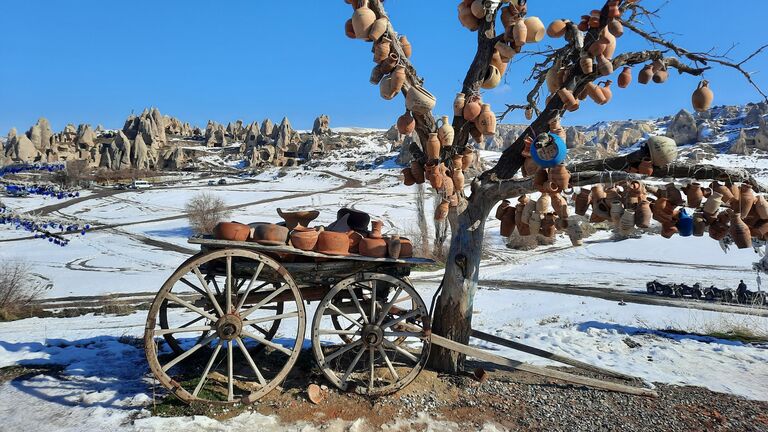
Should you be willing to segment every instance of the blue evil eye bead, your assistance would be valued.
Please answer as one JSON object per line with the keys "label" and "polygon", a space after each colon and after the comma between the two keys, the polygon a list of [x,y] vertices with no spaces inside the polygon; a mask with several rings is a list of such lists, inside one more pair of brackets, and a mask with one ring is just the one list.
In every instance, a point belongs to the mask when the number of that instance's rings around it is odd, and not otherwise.
{"label": "blue evil eye bead", "polygon": [[90,225],[88,224],[86,224],[85,227],[86,230],[90,229]]}
{"label": "blue evil eye bead", "polygon": [[567,148],[564,140],[558,135],[550,133],[540,134],[532,144],[530,153],[532,158],[537,165],[544,168],[550,168],[555,166],[564,161],[567,155]]}
{"label": "blue evil eye bead", "polygon": [[86,235],[86,231],[84,230],[82,230],[81,233],[82,236],[85,236]]}

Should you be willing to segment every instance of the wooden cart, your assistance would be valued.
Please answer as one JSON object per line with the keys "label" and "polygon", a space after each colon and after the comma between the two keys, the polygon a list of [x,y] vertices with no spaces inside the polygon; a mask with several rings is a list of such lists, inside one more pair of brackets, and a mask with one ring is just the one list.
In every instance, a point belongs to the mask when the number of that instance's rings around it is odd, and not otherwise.
{"label": "wooden cart", "polygon": [[[327,379],[341,389],[369,395],[379,395],[394,392],[411,382],[425,366],[430,347],[428,308],[408,279],[411,265],[432,264],[432,260],[420,258],[395,259],[366,257],[357,255],[335,256],[299,250],[289,246],[266,246],[250,242],[237,242],[195,237],[188,242],[201,245],[201,252],[186,260],[163,285],[151,305],[145,329],[145,350],[151,370],[162,384],[182,400],[221,403],[252,403],[278,386],[293,367],[304,345],[306,320],[311,319],[311,348],[318,365]],[[318,301],[313,312],[304,305]]]}

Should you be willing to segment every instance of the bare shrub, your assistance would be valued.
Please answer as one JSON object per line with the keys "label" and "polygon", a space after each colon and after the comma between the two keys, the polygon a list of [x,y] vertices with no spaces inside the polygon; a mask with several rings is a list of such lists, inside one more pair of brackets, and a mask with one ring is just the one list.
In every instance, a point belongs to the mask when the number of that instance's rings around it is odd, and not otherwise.
{"label": "bare shrub", "polygon": [[0,270],[0,320],[9,320],[19,318],[30,314],[30,310],[34,308],[34,303],[45,289],[45,287],[39,284],[35,284],[32,279],[29,265],[21,261],[6,262]]}
{"label": "bare shrub", "polygon": [[53,176],[54,181],[64,187],[70,187],[83,185],[92,180],[91,170],[88,166],[87,162],[83,160],[75,160],[66,162],[66,170],[56,171]]}
{"label": "bare shrub", "polygon": [[190,199],[185,205],[185,211],[191,226],[194,231],[199,234],[211,234],[218,223],[229,216],[231,212],[227,208],[226,204],[222,198],[207,192],[201,192]]}

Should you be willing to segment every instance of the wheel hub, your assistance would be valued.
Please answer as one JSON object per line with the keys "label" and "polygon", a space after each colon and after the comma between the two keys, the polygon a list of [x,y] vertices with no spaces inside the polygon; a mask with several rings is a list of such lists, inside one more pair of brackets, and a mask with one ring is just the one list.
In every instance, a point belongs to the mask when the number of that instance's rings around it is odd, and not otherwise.
{"label": "wheel hub", "polygon": [[234,339],[240,335],[242,328],[242,321],[237,315],[227,314],[220,318],[215,325],[216,331],[219,338],[229,341]]}
{"label": "wheel hub", "polygon": [[363,328],[362,335],[362,339],[367,347],[377,347],[382,344],[384,338],[383,331],[380,326],[372,324],[368,324]]}

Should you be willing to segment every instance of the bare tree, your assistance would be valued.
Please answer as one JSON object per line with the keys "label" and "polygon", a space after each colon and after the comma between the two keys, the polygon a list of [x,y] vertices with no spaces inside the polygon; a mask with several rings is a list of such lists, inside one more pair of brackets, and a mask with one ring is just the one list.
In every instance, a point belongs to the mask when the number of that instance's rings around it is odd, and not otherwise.
{"label": "bare tree", "polygon": [[207,192],[201,192],[190,199],[185,205],[185,210],[191,226],[194,231],[199,234],[211,234],[217,224],[229,216],[231,212],[227,208],[226,204],[222,198]]}
{"label": "bare tree", "polygon": [[20,261],[11,261],[5,263],[0,271],[0,318],[5,319],[13,319],[19,316],[19,314],[32,305],[35,300],[37,300],[46,287],[31,282],[30,268],[27,263]]}
{"label": "bare tree", "polygon": [[[567,20],[558,20],[546,30],[551,37],[564,37],[566,43],[562,47],[532,54],[542,58],[529,74],[534,84],[524,104],[508,104],[498,119],[515,109],[524,109],[532,121],[526,131],[501,155],[496,165],[472,179],[468,197],[460,187],[443,198],[451,203],[448,217],[452,236],[446,263],[441,295],[435,310],[432,331],[461,343],[467,343],[470,336],[473,300],[477,287],[486,218],[497,202],[541,190],[532,177],[513,178],[526,163],[525,175],[530,176],[537,168],[531,161],[529,150],[532,142],[549,133],[563,134],[559,119],[579,107],[590,92],[600,105],[610,101],[610,93],[595,84],[598,79],[611,75],[615,69],[647,64],[656,82],[666,81],[669,70],[697,77],[714,65],[732,68],[742,75],[765,97],[743,65],[766,47],[760,48],[741,61],[732,61],[712,51],[699,53],[677,46],[656,30],[645,30],[660,11],[648,10],[636,0],[611,0],[582,18],[580,24]],[[462,0],[459,5],[459,19],[465,27],[477,33],[477,51],[468,69],[461,90],[466,100],[456,100],[452,126],[454,133],[452,142],[443,142],[438,155],[431,155],[427,148],[412,143],[411,152],[420,165],[427,168],[444,167],[455,174],[457,157],[473,151],[468,139],[482,140],[479,121],[462,115],[462,107],[480,100],[481,89],[493,86],[496,73],[503,74],[512,58],[522,50],[524,43],[541,41],[544,29],[536,19],[526,19],[528,5],[526,0]],[[398,92],[404,94],[420,143],[427,143],[438,132],[428,99],[425,105],[413,105],[418,96],[429,95],[409,58],[410,44],[399,37],[380,0],[346,0],[355,8],[369,8],[355,15],[374,15],[376,20],[370,28],[364,28],[354,21],[348,22],[347,32],[349,36],[374,42],[375,67],[371,76],[372,83],[381,85],[382,96],[391,100]],[[640,162],[652,155],[647,145],[628,155],[567,166],[571,176],[570,186],[591,185],[610,181],[637,180],[646,177],[637,173]],[[745,171],[653,161],[652,177],[719,179],[746,182],[760,192],[766,191]],[[434,346],[430,361],[434,368],[455,373],[461,368],[463,357],[456,352]],[[617,39],[626,29],[649,43],[653,49],[635,52],[616,53]],[[504,25],[503,31],[496,31],[497,19]],[[544,104],[540,103],[541,94],[546,96]],[[404,72],[405,84],[399,85]],[[407,115],[402,123],[409,124]]]}

